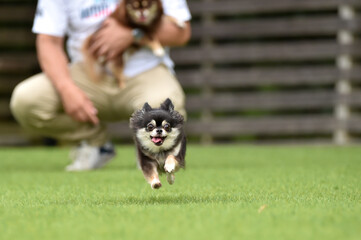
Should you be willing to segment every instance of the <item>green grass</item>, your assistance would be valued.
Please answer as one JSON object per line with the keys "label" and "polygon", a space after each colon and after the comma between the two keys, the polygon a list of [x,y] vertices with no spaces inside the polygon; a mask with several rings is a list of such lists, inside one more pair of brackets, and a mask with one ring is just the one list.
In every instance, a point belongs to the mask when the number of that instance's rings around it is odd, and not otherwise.
{"label": "green grass", "polygon": [[[279,146],[213,146],[205,147],[190,145],[187,156],[187,169],[177,174],[175,184],[170,187],[162,176],[163,187],[159,190],[152,190],[145,181],[140,171],[136,169],[134,149],[130,146],[119,146],[117,159],[101,170],[81,173],[67,173],[62,170],[68,162],[68,148],[0,148],[0,240],[38,239],[132,239],[198,239],[327,239],[361,239],[361,147],[313,147],[295,146],[291,147]],[[262,205],[267,205],[262,212],[257,212]]]}

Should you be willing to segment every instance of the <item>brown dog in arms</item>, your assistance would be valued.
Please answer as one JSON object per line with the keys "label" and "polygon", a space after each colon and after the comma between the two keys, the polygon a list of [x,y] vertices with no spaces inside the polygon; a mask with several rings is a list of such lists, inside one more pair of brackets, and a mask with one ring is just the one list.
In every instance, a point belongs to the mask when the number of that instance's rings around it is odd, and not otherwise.
{"label": "brown dog in arms", "polygon": [[[115,19],[120,24],[129,28],[141,30],[144,35],[141,40],[142,44],[138,43],[133,43],[131,47],[135,50],[141,47],[141,45],[150,48],[156,56],[163,56],[165,51],[156,37],[155,33],[160,23],[163,16],[168,18],[180,28],[184,28],[186,24],[170,16],[165,16],[163,12],[163,7],[160,0],[123,0],[116,9],[109,17]],[[90,46],[94,43],[96,34],[100,29],[84,40],[83,49],[82,49],[84,58],[85,68],[86,71],[91,80],[98,83],[107,73],[117,79],[120,88],[124,88],[124,79],[123,72],[124,64],[123,55],[125,51],[121,52],[113,59],[109,61],[103,57],[96,58],[90,51]]]}

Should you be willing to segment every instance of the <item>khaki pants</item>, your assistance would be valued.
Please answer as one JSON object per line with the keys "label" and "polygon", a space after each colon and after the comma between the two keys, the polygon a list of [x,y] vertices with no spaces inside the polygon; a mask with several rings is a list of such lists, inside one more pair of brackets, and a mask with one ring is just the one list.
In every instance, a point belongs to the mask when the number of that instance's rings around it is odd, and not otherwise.
{"label": "khaki pants", "polygon": [[153,107],[158,107],[167,97],[172,100],[176,110],[185,116],[185,111],[184,107],[185,97],[182,88],[174,76],[164,65],[160,65],[150,70],[131,78],[125,80],[126,87],[120,90],[117,83],[111,76],[98,83],[91,82],[87,77],[81,64],[75,64],[70,67],[71,75],[74,81],[88,96],[98,111],[98,116],[101,123],[96,126],[89,123],[82,123],[75,121],[64,112],[60,97],[49,79],[42,73],[36,75],[20,83],[15,89],[12,96],[10,105],[13,115],[22,126],[31,132],[70,142],[78,142],[82,140],[87,140],[90,144],[99,146],[105,143],[108,139],[106,128],[106,123],[122,120],[128,120],[132,112],[142,107],[146,101]]}

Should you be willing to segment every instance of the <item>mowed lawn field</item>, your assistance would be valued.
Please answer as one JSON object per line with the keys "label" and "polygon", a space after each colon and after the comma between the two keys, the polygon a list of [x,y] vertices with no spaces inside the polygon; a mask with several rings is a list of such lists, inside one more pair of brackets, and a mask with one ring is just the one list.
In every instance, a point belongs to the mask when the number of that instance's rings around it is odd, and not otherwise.
{"label": "mowed lawn field", "polygon": [[69,148],[0,148],[0,240],[38,239],[148,239],[165,239],[169,240],[182,239],[293,239],[361,239],[361,147],[302,146],[206,146],[189,145],[187,155],[187,170],[177,173],[175,184],[170,186],[162,175],[163,188],[153,191],[145,181],[140,170],[136,168],[134,146],[118,146],[116,159],[104,168],[93,172],[68,173],[63,170],[67,163]]}

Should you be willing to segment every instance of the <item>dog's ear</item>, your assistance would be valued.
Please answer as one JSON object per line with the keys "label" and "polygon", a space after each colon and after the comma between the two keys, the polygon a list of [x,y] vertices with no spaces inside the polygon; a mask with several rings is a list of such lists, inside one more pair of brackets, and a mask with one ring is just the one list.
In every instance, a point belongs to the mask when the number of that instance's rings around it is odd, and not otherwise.
{"label": "dog's ear", "polygon": [[172,102],[168,97],[161,105],[161,109],[169,112],[173,112],[174,110],[174,106]]}
{"label": "dog's ear", "polygon": [[152,108],[148,103],[147,101],[143,106],[142,110],[145,112],[151,111],[152,109]]}
{"label": "dog's ear", "polygon": [[142,128],[144,116],[145,116],[146,112],[148,112],[152,110],[151,106],[146,102],[143,106],[143,108],[135,111],[132,115],[131,115],[129,124],[130,128],[134,130]]}

